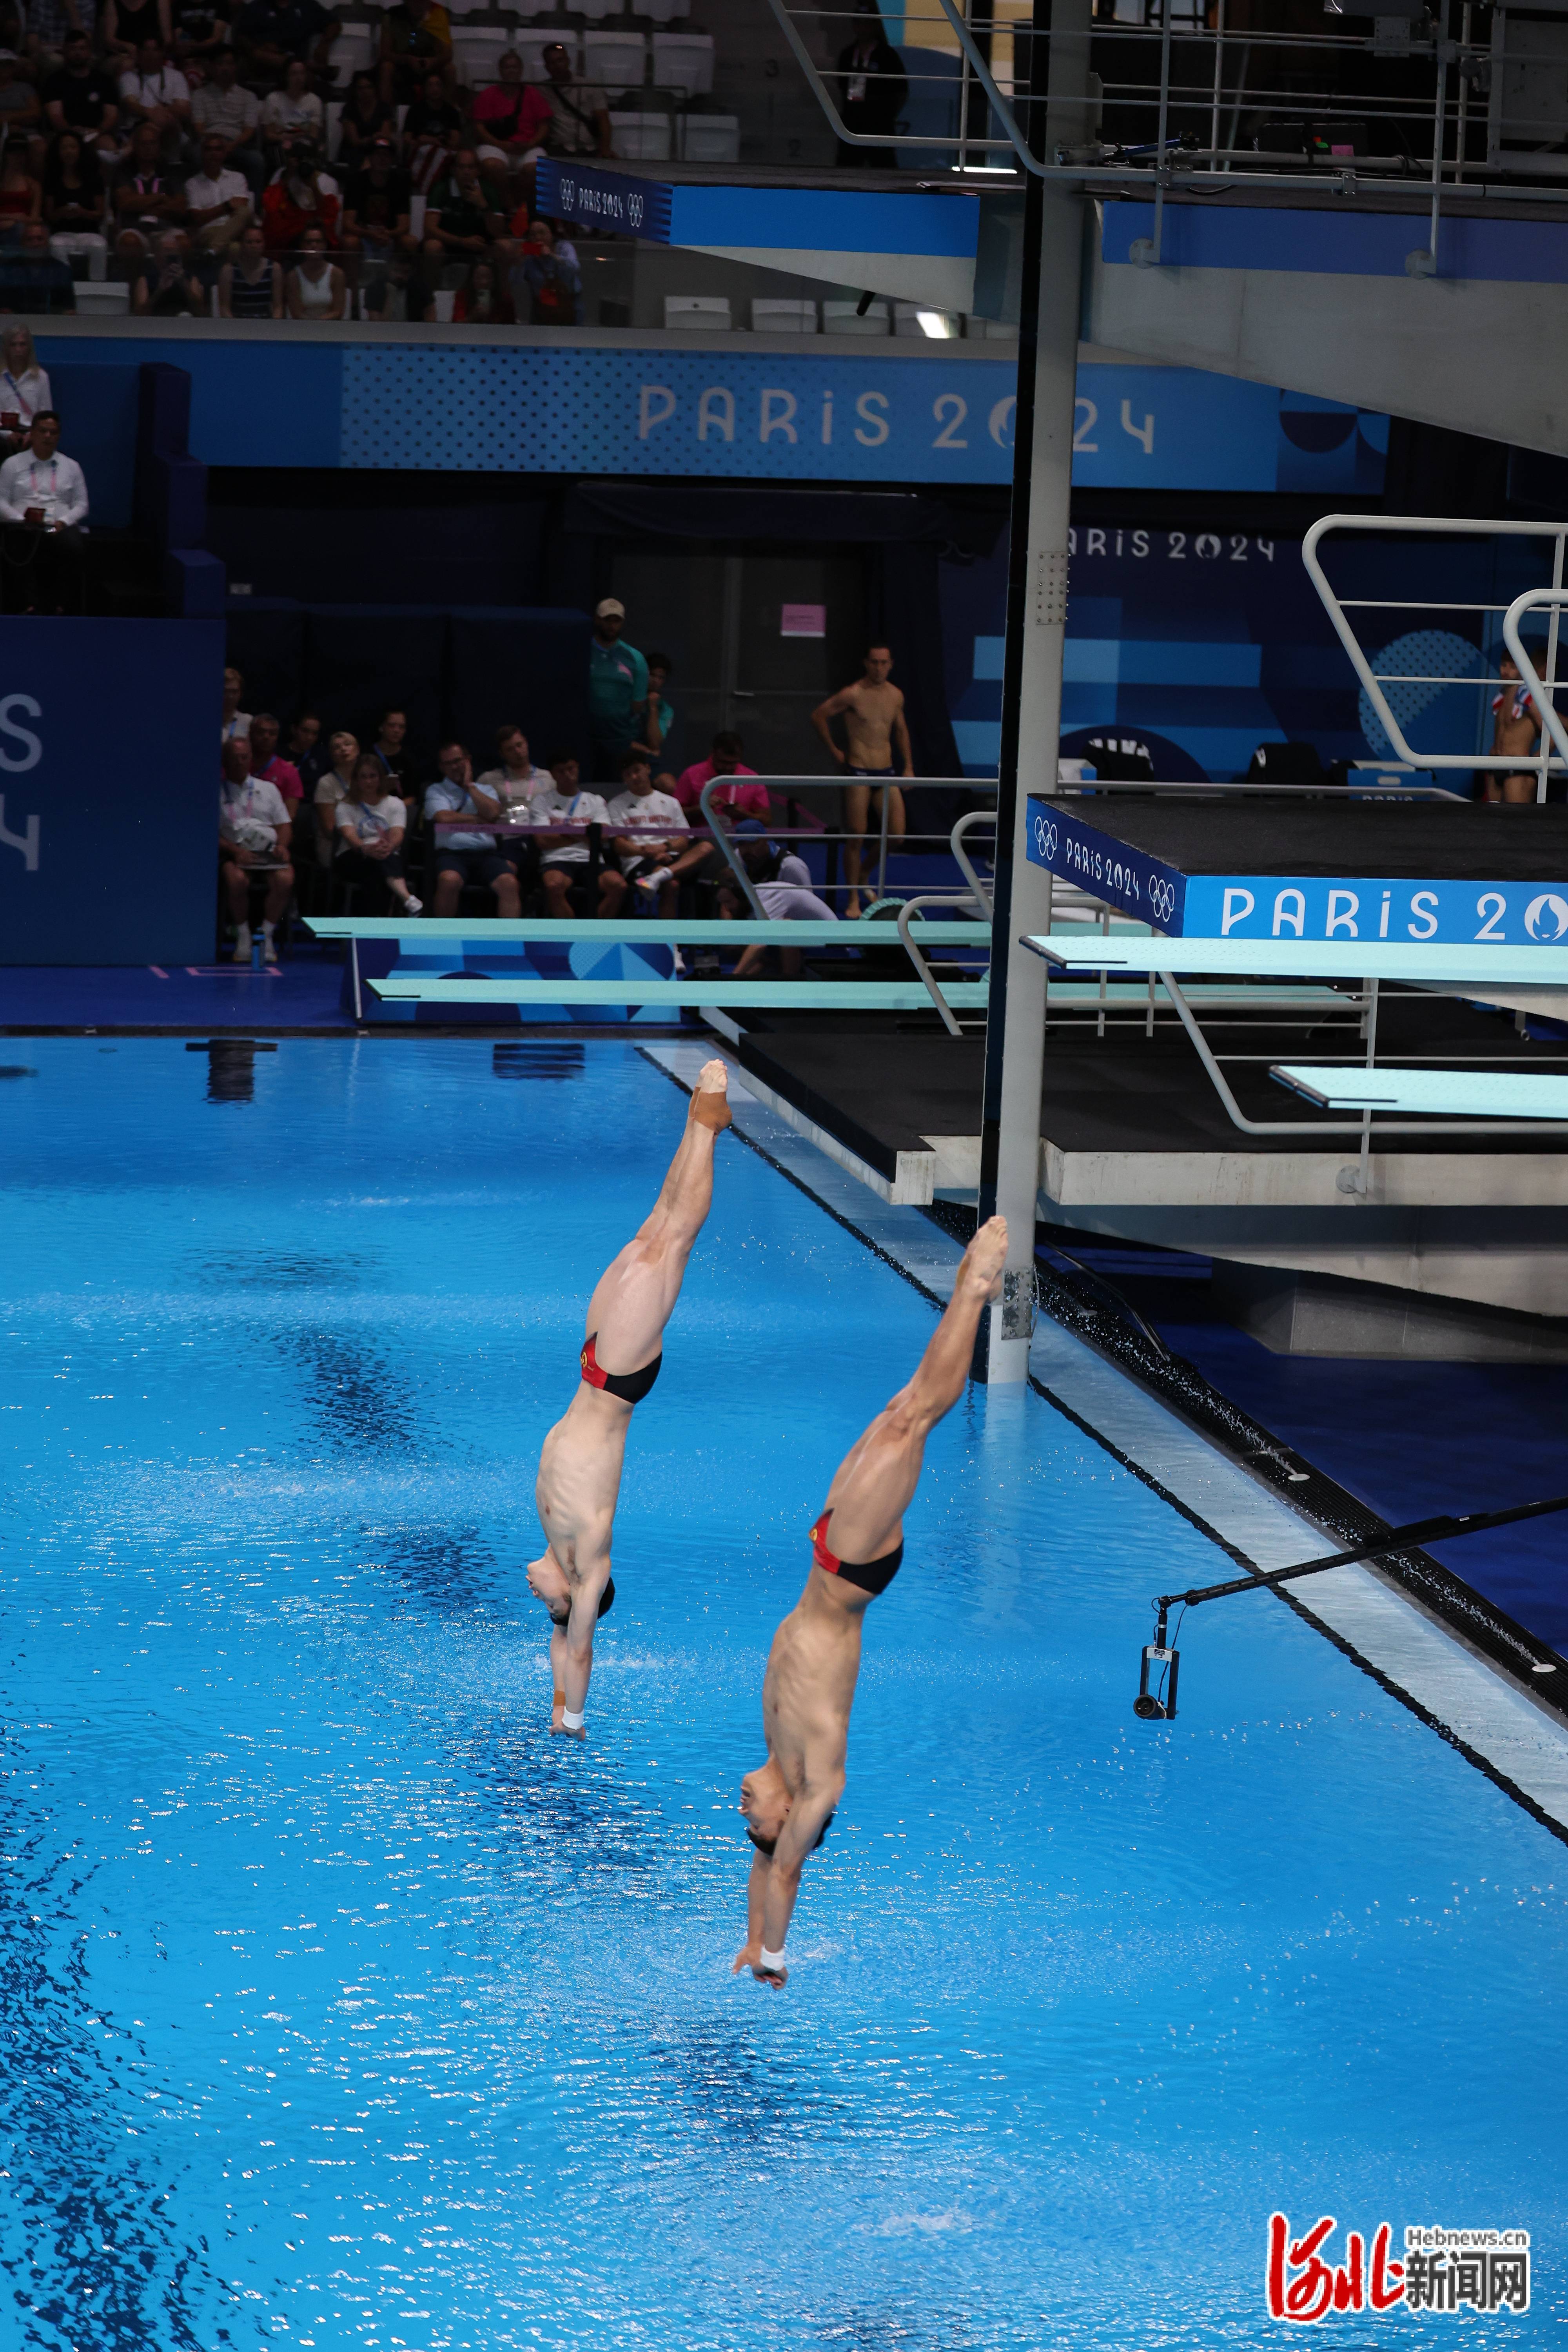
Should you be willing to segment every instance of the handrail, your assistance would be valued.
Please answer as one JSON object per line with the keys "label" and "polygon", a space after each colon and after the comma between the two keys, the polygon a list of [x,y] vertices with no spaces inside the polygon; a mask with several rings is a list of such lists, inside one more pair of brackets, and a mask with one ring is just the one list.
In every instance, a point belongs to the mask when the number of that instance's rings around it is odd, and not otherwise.
{"label": "handrail", "polygon": [[[1426,770],[1485,770],[1509,773],[1539,772],[1538,796],[1543,798],[1548,772],[1568,764],[1568,740],[1555,725],[1549,730],[1562,755],[1554,760],[1544,749],[1535,755],[1478,752],[1425,753],[1413,750],[1383,692],[1384,679],[1374,673],[1326,576],[1317,551],[1323,537],[1336,530],[1421,536],[1517,537],[1554,541],[1552,589],[1531,593],[1551,600],[1563,586],[1568,523],[1501,520],[1352,515],[1332,512],[1311,525],[1302,541],[1302,561],[1337,635],[1399,759]],[[1556,619],[1549,643],[1548,677],[1542,682],[1531,668],[1532,699],[1543,718],[1549,713],[1551,690],[1555,687]],[[1509,619],[1531,604],[1530,595],[1515,600],[1504,616],[1504,639],[1517,660],[1517,618],[1513,641],[1509,638]],[[1442,610],[1495,611],[1492,604],[1446,600]],[[1417,614],[1423,608],[1423,600],[1416,594],[1399,609]]]}
{"label": "handrail", "polygon": [[904,902],[896,919],[899,935],[950,1034],[958,1037],[963,1034],[955,1019],[925,957],[912,938],[910,927],[915,908],[932,901],[923,895]]}
{"label": "handrail", "polygon": [[750,876],[735,853],[727,831],[713,808],[710,796],[720,783],[733,780],[713,776],[702,786],[700,795],[700,809],[712,835],[734,874],[745,899],[759,920],[767,921],[767,916]]}
{"label": "handrail", "polygon": [[950,843],[952,855],[964,875],[987,919],[994,919],[994,903],[990,891],[982,880],[963,845],[963,836],[969,826],[977,822],[990,822],[994,826],[997,821],[995,812],[978,810],[969,812],[958,819],[952,829]]}
{"label": "handrail", "polygon": [[[1504,640],[1538,712],[1558,750],[1564,765],[1568,765],[1568,734],[1553,704],[1550,685],[1542,683],[1521,640],[1518,621],[1526,610],[1551,609],[1553,614],[1552,637],[1549,652],[1548,669],[1555,667],[1550,656],[1555,646],[1557,614],[1568,604],[1568,589],[1558,586],[1527,592],[1516,598],[1508,609],[1503,621]],[[1537,799],[1544,799],[1546,784],[1546,763],[1542,761]]]}

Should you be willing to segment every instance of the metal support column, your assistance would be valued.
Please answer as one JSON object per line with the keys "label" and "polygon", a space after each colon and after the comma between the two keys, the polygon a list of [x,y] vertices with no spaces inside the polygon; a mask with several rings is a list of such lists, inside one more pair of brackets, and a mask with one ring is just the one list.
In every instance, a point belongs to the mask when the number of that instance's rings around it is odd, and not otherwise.
{"label": "metal support column", "polygon": [[[1056,790],[1068,582],[1068,550],[1085,206],[1082,194],[1058,183],[1030,182],[1026,222],[995,869],[995,908],[982,1142],[980,1215],[1005,1214],[1010,1236],[1002,1301],[987,1316],[984,1374],[994,1384],[1025,1381],[1033,1318],[1034,1242],[1039,1161],[1047,967],[1015,945],[1021,932],[1044,929],[1049,919],[1048,877],[1027,858],[1028,791]],[[1035,89],[1049,26],[1048,94],[1045,111],[1047,155],[1059,137],[1080,137],[1089,57],[1089,0],[1036,0]]]}

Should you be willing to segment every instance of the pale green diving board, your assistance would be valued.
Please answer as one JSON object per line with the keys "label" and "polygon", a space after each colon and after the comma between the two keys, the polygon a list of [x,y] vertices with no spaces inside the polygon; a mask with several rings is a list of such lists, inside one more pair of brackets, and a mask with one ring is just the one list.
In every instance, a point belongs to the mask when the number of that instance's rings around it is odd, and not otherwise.
{"label": "pale green diving board", "polygon": [[[902,1013],[932,1012],[932,998],[921,982],[847,982],[841,983],[795,980],[731,980],[721,977],[679,981],[653,978],[589,979],[470,975],[460,979],[392,975],[367,980],[366,985],[383,1002],[443,1004],[529,1004],[758,1009]],[[984,982],[951,983],[942,982],[944,997],[956,1009],[984,1011],[989,994]]]}
{"label": "pale green diving board", "polygon": [[[410,919],[314,916],[304,919],[310,934],[321,940],[392,941],[409,951],[437,950],[458,941],[472,943],[476,950],[532,942],[658,948],[668,945],[739,948],[752,944],[803,948],[897,949],[900,940],[893,920],[820,920],[576,919],[474,918]],[[937,947],[985,947],[991,942],[991,925],[978,920],[927,921],[915,919],[910,928],[921,943]]]}
{"label": "pale green diving board", "polygon": [[1447,1117],[1568,1120],[1568,1076],[1530,1072],[1475,1072],[1449,1069],[1283,1065],[1271,1066],[1270,1076],[1311,1103],[1331,1110],[1398,1112]]}

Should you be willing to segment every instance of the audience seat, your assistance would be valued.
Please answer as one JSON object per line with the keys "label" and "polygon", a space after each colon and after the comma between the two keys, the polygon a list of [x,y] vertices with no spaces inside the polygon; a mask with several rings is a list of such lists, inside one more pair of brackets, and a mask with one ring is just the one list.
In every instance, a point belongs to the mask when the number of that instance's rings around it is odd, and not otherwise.
{"label": "audience seat", "polygon": [[756,298],[752,300],[751,323],[753,331],[774,334],[787,333],[816,334],[817,331],[817,304],[813,299]]}
{"label": "audience seat", "polygon": [[712,88],[716,46],[710,34],[675,34],[657,32],[652,37],[653,79],[658,84],[679,89],[689,96],[710,94]]}
{"label": "audience seat", "polygon": [[512,46],[512,37],[504,27],[465,26],[453,26],[452,44],[458,81],[465,86],[481,89],[499,79],[498,62],[500,54]]}
{"label": "audience seat", "polygon": [[614,155],[624,160],[669,160],[672,153],[672,126],[670,115],[611,110],[610,118]]}
{"label": "audience seat", "polygon": [[729,298],[666,296],[664,303],[664,322],[666,331],[729,331],[732,326]]}
{"label": "audience seat", "polygon": [[886,300],[875,299],[862,316],[855,300],[829,299],[824,301],[822,309],[823,332],[829,334],[886,337],[892,332],[892,316],[890,305]]}
{"label": "audience seat", "polygon": [[130,309],[131,287],[122,281],[79,281],[75,288],[75,308],[78,315],[106,316],[127,315]]}
{"label": "audience seat", "polygon": [[333,100],[326,102],[324,110],[326,154],[329,163],[335,162],[340,152],[342,131],[342,118],[345,100]]}
{"label": "audience seat", "polygon": [[741,122],[737,116],[721,113],[685,113],[678,118],[678,151],[682,160],[718,163],[734,163],[740,160]]}
{"label": "audience seat", "polygon": [[370,26],[350,26],[341,31],[330,47],[329,60],[335,83],[346,87],[356,71],[368,69],[375,63],[379,44],[374,31]]}
{"label": "audience seat", "polygon": [[639,32],[617,30],[613,32],[587,30],[583,37],[584,77],[588,82],[597,84],[611,95],[642,87],[647,78],[649,48],[647,37]]}
{"label": "audience seat", "polygon": [[639,13],[652,20],[657,25],[663,25],[687,16],[689,12],[689,0],[644,0]]}

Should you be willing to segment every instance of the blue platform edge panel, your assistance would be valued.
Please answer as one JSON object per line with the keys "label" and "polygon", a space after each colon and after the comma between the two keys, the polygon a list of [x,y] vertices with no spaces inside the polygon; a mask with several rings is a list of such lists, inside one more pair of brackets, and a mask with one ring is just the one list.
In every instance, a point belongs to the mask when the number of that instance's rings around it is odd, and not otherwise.
{"label": "blue platform edge panel", "polygon": [[1084,821],[1054,798],[1031,793],[1027,849],[1028,859],[1173,938],[1391,940],[1444,944],[1551,945],[1568,938],[1568,879],[1559,883],[1346,877],[1331,878],[1269,874],[1187,875]]}
{"label": "blue platform edge panel", "polygon": [[339,1009],[371,1025],[502,1026],[518,1024],[584,1024],[597,1027],[639,1023],[668,1025],[672,1014],[658,1007],[566,1005],[547,1000],[521,1005],[511,1001],[428,1003],[379,998],[369,982],[395,974],[399,979],[524,980],[536,979],[668,980],[675,974],[670,947],[651,940],[647,946],[605,945],[596,941],[499,943],[487,938],[481,926],[470,939],[446,942],[434,951],[410,950],[394,940],[358,942],[359,1006],[354,1007],[353,962],[345,955]]}
{"label": "blue platform edge panel", "polygon": [[[224,625],[216,620],[10,618],[0,621],[5,689],[0,709],[0,965],[192,965],[212,953],[216,885],[217,762],[224,656]],[[153,694],[157,724],[119,728],[111,760],[105,757],[106,713],[149,711]]]}
{"label": "blue platform edge panel", "polygon": [[[1162,265],[1178,268],[1406,278],[1405,259],[1413,246],[1426,242],[1409,215],[1262,208],[1228,208],[1166,203],[1162,233]],[[1568,223],[1449,217],[1439,222],[1436,273],[1444,279],[1557,285],[1568,280]],[[1106,264],[1131,265],[1133,243],[1153,236],[1153,206],[1147,203],[1110,201],[1101,207],[1101,256]]]}
{"label": "blue platform edge panel", "polygon": [[547,216],[565,219],[584,231],[613,229],[662,245],[845,252],[910,257],[927,255],[973,260],[978,242],[981,206],[973,194],[771,188],[670,184],[600,166],[542,160],[537,168],[538,209]]}

